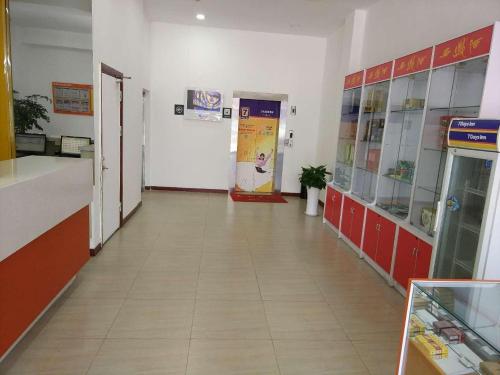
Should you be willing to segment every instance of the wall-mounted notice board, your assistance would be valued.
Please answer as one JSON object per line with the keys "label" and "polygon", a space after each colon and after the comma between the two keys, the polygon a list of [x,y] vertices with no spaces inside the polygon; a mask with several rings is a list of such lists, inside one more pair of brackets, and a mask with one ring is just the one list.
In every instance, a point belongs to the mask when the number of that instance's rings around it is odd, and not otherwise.
{"label": "wall-mounted notice board", "polygon": [[93,85],[53,82],[52,84],[53,104],[54,113],[93,116]]}

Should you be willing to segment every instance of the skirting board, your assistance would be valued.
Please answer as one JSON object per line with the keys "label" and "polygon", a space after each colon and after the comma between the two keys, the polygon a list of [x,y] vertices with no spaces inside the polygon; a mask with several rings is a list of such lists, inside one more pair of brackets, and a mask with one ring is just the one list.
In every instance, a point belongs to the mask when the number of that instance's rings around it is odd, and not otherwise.
{"label": "skirting board", "polygon": [[[136,206],[123,220],[121,224],[121,226],[125,225],[130,218],[142,207],[142,201],[140,201]],[[92,249],[91,247],[90,251],[90,255],[93,257],[97,255],[102,249],[102,243],[99,243],[96,247]]]}
{"label": "skirting board", "polygon": [[142,201],[141,201],[134,207],[136,208],[132,209],[130,213],[124,218],[122,222],[122,226],[126,224],[129,219],[142,207]]}
{"label": "skirting board", "polygon": [[[229,191],[226,189],[215,189],[193,188],[173,187],[161,186],[145,186],[145,190],[166,191],[192,192],[207,193],[213,193],[228,194]],[[281,192],[280,194],[283,196],[299,197],[301,193]],[[322,203],[320,200],[320,206]]]}

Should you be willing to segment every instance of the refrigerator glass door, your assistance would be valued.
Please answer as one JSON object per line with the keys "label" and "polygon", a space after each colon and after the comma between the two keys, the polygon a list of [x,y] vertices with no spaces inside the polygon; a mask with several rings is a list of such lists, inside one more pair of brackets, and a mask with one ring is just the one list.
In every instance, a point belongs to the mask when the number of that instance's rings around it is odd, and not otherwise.
{"label": "refrigerator glass door", "polygon": [[450,179],[442,219],[436,258],[434,277],[448,279],[473,279],[475,265],[482,225],[484,211],[493,161],[462,156],[453,156]]}

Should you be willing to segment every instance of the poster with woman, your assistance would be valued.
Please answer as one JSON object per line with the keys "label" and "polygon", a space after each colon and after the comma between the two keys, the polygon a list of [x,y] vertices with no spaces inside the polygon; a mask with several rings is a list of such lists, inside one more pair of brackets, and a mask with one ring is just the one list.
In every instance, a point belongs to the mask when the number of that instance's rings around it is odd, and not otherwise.
{"label": "poster with woman", "polygon": [[281,103],[277,101],[246,99],[240,99],[240,110],[238,128],[238,140],[236,160],[237,165],[236,170],[236,185],[235,190],[241,192],[272,193],[274,189],[274,176],[278,130],[279,129],[280,107]]}

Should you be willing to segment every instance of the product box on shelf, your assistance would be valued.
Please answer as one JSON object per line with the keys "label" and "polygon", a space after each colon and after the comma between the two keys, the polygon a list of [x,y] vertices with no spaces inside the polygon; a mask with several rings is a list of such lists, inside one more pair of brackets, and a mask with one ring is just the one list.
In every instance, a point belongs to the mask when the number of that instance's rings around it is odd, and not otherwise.
{"label": "product box on shelf", "polygon": [[448,348],[444,342],[440,338],[434,334],[430,334],[418,335],[414,339],[419,346],[431,357],[437,359],[443,359],[448,357]]}
{"label": "product box on shelf", "polygon": [[404,109],[423,109],[425,104],[425,99],[417,98],[407,98],[405,101]]}
{"label": "product box on shelf", "polygon": [[366,164],[367,169],[373,172],[377,172],[381,151],[380,149],[370,149],[371,150],[368,150],[367,162],[367,166]]}

